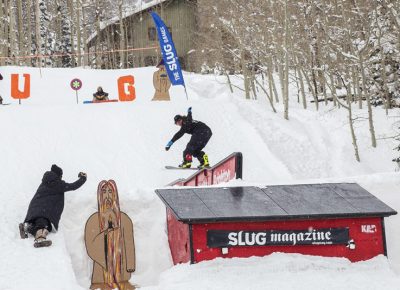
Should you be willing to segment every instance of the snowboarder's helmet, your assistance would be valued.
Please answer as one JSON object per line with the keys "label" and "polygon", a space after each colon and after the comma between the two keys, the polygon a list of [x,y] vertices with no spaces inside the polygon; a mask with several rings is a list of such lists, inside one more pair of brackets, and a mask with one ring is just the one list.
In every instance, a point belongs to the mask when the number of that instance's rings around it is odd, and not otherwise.
{"label": "snowboarder's helmet", "polygon": [[174,123],[176,124],[178,121],[183,119],[184,118],[180,115],[176,115],[174,118]]}

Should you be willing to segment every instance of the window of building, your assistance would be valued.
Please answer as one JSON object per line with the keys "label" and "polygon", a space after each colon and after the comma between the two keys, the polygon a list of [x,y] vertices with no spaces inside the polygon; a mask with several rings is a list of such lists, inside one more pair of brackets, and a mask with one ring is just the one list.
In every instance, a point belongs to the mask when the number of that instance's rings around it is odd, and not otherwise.
{"label": "window of building", "polygon": [[[155,27],[149,27],[148,30],[148,37],[149,41],[156,41],[158,39],[157,36],[157,31]],[[170,27],[168,27],[168,29],[170,33],[170,34],[172,38],[172,28]]]}
{"label": "window of building", "polygon": [[144,60],[145,67],[146,66],[153,66],[157,65],[157,57],[155,56],[146,56]]}
{"label": "window of building", "polygon": [[156,28],[154,27],[149,27],[148,30],[148,37],[150,41],[156,41],[157,39],[157,35]]}

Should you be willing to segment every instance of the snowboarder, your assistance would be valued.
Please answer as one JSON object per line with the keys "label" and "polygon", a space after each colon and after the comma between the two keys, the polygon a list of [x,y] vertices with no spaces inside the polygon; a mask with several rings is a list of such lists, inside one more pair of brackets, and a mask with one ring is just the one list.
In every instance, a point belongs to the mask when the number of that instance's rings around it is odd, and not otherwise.
{"label": "snowboarder", "polygon": [[185,168],[190,168],[192,161],[192,156],[196,157],[200,161],[199,169],[204,168],[209,166],[208,156],[202,150],[206,145],[210,139],[212,135],[212,131],[207,125],[202,122],[198,121],[192,119],[192,108],[189,106],[187,116],[175,115],[174,120],[175,124],[181,127],[181,128],[173,137],[167,144],[165,148],[167,152],[175,141],[181,138],[185,133],[191,134],[192,136],[183,153],[183,162],[178,167]]}
{"label": "snowboarder", "polygon": [[104,92],[101,86],[100,86],[97,88],[97,92],[93,94],[93,100],[94,102],[99,101],[104,101],[109,100],[108,95],[108,93]]}
{"label": "snowboarder", "polygon": [[79,179],[73,183],[67,183],[61,179],[63,172],[61,168],[54,164],[53,164],[50,171],[45,172],[43,176],[42,181],[33,198],[30,203],[24,223],[20,223],[19,227],[21,238],[24,239],[28,237],[28,233],[32,234],[35,238],[34,243],[34,247],[41,247],[50,246],[52,242],[50,240],[46,240],[47,235],[53,228],[58,229],[59,221],[64,208],[64,192],[71,191],[78,189],[86,182],[87,175],[81,171],[78,175]]}
{"label": "snowboarder", "polygon": [[0,80],[3,80],[3,77],[0,72]]}

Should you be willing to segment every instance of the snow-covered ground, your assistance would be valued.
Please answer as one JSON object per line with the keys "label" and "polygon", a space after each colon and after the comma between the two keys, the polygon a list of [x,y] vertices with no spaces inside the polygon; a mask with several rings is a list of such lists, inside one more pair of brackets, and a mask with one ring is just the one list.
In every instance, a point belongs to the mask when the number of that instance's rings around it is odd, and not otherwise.
{"label": "snow-covered ground", "polygon": [[[118,185],[121,210],[127,213],[134,223],[137,263],[131,282],[147,290],[214,289],[400,289],[400,217],[396,215],[386,219],[388,258],[381,256],[365,262],[351,263],[347,259],[315,257],[280,253],[261,258],[237,259],[219,259],[194,265],[172,265],[167,240],[165,222],[165,207],[153,191],[176,179],[187,176],[194,172],[170,171],[164,169],[164,165],[177,165],[189,136],[182,137],[167,153],[163,148],[178,128],[173,124],[173,116],[179,113],[184,114],[189,106],[193,107],[193,118],[206,122],[212,129],[214,134],[206,149],[212,164],[234,151],[242,151],[244,158],[243,180],[232,181],[228,185],[254,185],[333,182],[357,182],[397,211],[400,209],[400,178],[391,159],[395,156],[393,136],[396,128],[393,124],[400,115],[394,109],[388,117],[382,109],[374,109],[375,126],[379,140],[377,149],[371,148],[367,121],[361,118],[356,124],[356,132],[360,148],[361,162],[355,160],[345,111],[322,106],[318,112],[309,104],[309,110],[304,110],[296,102],[296,89],[291,90],[290,121],[284,120],[281,105],[277,104],[278,114],[273,113],[263,96],[257,101],[244,100],[241,92],[230,93],[223,77],[184,74],[190,100],[185,97],[183,87],[171,87],[171,102],[153,102],[152,68],[128,70],[102,71],[79,69],[43,69],[0,67],[4,80],[0,82],[0,94],[9,106],[0,106],[1,142],[0,199],[4,201],[0,234],[0,289],[87,289],[90,284],[92,262],[86,254],[83,237],[85,222],[97,209],[96,192],[98,183],[104,179],[114,179]],[[53,241],[53,247],[38,249],[32,247],[33,239],[21,240],[16,226],[24,219],[28,205],[44,173],[54,162],[63,168],[65,181],[74,182],[80,170],[88,173],[88,181],[81,189],[66,194],[66,204],[58,233],[49,236]],[[117,77],[134,74],[137,98],[134,102],[85,105],[81,101],[89,99],[99,84],[113,98],[117,98]],[[10,73],[31,73],[31,98],[22,101],[22,105],[10,98]],[[83,80],[83,88],[79,93],[80,105],[76,104],[75,92],[68,86],[74,77]],[[366,112],[355,109],[355,115],[366,118]]]}

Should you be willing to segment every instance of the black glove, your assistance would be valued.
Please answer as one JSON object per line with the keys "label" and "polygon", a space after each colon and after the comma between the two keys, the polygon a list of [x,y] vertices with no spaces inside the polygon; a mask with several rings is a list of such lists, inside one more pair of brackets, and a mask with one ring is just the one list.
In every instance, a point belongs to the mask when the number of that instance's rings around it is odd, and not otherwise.
{"label": "black glove", "polygon": [[81,178],[82,177],[87,178],[87,174],[83,172],[79,172],[78,177]]}
{"label": "black glove", "polygon": [[192,107],[189,107],[187,111],[188,114],[192,112]]}

